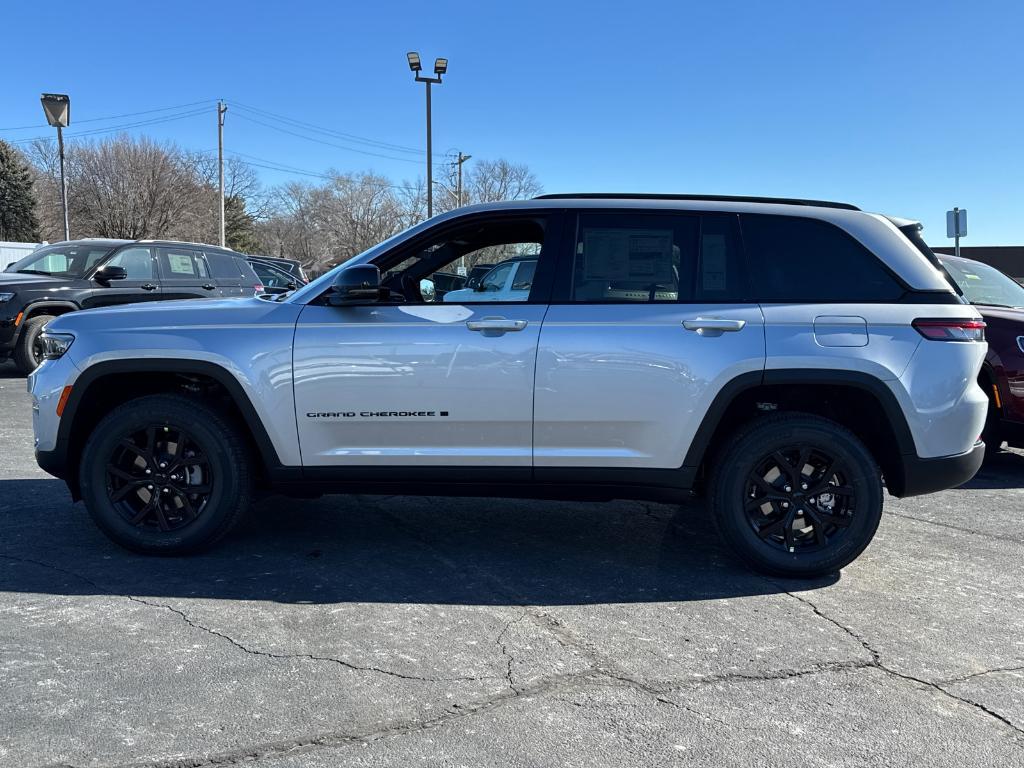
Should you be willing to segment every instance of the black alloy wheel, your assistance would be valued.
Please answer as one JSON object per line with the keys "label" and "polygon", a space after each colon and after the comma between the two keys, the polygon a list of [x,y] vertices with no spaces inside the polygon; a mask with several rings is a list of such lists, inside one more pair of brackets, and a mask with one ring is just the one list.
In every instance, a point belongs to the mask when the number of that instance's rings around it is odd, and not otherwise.
{"label": "black alloy wheel", "polygon": [[203,513],[211,497],[215,481],[209,461],[194,437],[182,428],[152,423],[129,434],[115,446],[106,466],[107,493],[109,500],[123,517],[132,525],[166,532],[178,530],[195,522]]}
{"label": "black alloy wheel", "polygon": [[856,559],[870,543],[881,519],[884,495],[880,468],[864,442],[847,427],[821,416],[796,412],[784,412],[754,419],[730,435],[712,461],[709,494],[712,518],[721,536],[740,559],[758,571],[783,577],[808,578],[834,573]]}
{"label": "black alloy wheel", "polygon": [[791,553],[817,550],[834,543],[850,529],[856,505],[856,491],[845,482],[849,472],[837,457],[824,450],[803,445],[779,449],[763,458],[749,474],[744,501],[744,509],[749,523],[759,538],[768,545]]}
{"label": "black alloy wheel", "polygon": [[123,547],[146,554],[173,555],[196,553],[212,546],[234,528],[248,509],[252,496],[253,459],[242,424],[225,411],[224,403],[175,393],[158,393],[133,399],[112,409],[92,430],[79,458],[79,489],[91,517],[106,535]]}

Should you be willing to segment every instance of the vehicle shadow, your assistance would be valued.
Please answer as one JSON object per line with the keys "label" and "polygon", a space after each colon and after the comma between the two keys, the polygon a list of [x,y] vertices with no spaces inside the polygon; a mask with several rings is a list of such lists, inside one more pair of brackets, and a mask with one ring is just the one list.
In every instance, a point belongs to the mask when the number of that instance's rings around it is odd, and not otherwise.
{"label": "vehicle shadow", "polygon": [[0,379],[7,379],[26,378],[11,361],[0,361]]}
{"label": "vehicle shadow", "polygon": [[1011,450],[1002,450],[986,456],[985,462],[977,474],[971,480],[959,487],[966,489],[1008,489],[1024,487],[1024,453]]}
{"label": "vehicle shadow", "polygon": [[143,557],[115,547],[94,527],[81,504],[73,505],[59,480],[0,480],[0,591],[66,595],[93,594],[227,599],[321,604],[359,602],[480,605],[551,605],[703,600],[806,590],[836,582],[838,575],[814,581],[770,581],[743,568],[723,549],[699,501],[676,507],[633,502],[589,503],[492,499],[334,496],[308,502],[272,497],[256,503],[247,521],[228,540],[206,554],[176,558]]}

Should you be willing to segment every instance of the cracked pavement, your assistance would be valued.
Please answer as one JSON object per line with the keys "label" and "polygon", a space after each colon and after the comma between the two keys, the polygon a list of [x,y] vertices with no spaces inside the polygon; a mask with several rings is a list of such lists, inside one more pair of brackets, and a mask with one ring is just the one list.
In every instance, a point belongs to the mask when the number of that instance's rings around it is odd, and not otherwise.
{"label": "cracked pavement", "polygon": [[345,766],[661,766],[665,765],[834,766],[900,765],[1017,766],[1024,764],[1024,489],[1024,452],[1006,452],[966,487],[918,499],[887,499],[887,512],[872,547],[839,577],[805,582],[763,578],[738,567],[718,541],[698,500],[680,507],[632,502],[593,504],[486,499],[335,497],[314,501],[261,500],[240,530],[216,550],[200,557],[150,560],[119,550],[99,533],[60,483],[36,469],[31,453],[30,411],[23,379],[0,365],[0,681],[0,766],[257,766],[263,768]]}

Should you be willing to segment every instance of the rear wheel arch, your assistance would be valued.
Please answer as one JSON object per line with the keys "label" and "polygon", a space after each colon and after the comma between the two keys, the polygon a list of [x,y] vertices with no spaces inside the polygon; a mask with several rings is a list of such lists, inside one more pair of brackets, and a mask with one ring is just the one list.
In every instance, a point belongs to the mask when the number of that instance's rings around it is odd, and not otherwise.
{"label": "rear wheel arch", "polygon": [[869,449],[883,472],[889,491],[899,497],[905,486],[902,456],[916,453],[913,437],[905,416],[895,396],[884,382],[871,375],[856,371],[796,369],[775,369],[741,374],[723,386],[708,409],[685,458],[683,468],[699,476],[708,474],[707,464],[735,431],[767,412],[797,411],[830,419],[852,431]]}
{"label": "rear wheel arch", "polygon": [[74,498],[79,498],[78,471],[82,453],[90,432],[111,409],[123,403],[148,394],[173,392],[193,397],[218,397],[222,399],[229,415],[239,426],[249,442],[252,456],[258,460],[268,476],[287,475],[268,433],[249,397],[234,375],[218,364],[203,361],[160,359],[106,361],[89,367],[75,381],[58,428],[57,445],[64,446],[65,454],[60,462],[64,466],[65,478]]}

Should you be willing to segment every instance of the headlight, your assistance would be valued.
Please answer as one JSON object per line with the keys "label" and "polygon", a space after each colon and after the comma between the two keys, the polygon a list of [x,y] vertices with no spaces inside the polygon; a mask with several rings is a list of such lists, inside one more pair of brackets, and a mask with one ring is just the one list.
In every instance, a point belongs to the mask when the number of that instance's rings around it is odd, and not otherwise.
{"label": "headlight", "polygon": [[7,302],[13,298],[15,294],[11,292],[0,292],[0,303],[4,303]]}
{"label": "headlight", "polygon": [[44,332],[39,335],[39,340],[42,346],[42,355],[44,359],[51,360],[60,358],[68,351],[74,340],[74,336],[68,334]]}

